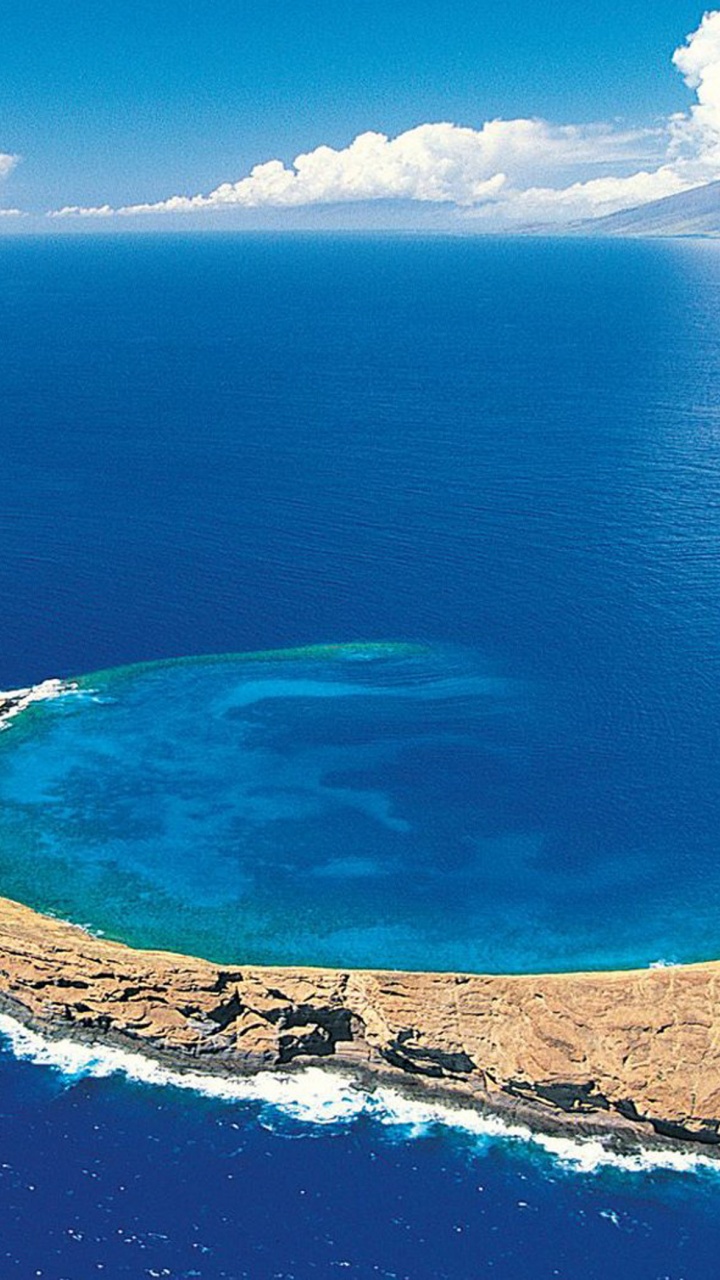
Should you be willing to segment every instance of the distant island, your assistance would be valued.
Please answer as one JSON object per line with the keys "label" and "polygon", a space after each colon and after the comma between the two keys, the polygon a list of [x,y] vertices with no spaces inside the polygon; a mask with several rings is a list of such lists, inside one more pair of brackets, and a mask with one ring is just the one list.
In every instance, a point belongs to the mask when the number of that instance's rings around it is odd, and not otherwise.
{"label": "distant island", "polygon": [[720,179],[689,190],[576,225],[572,230],[594,235],[651,237],[703,237],[712,238],[720,236]]}

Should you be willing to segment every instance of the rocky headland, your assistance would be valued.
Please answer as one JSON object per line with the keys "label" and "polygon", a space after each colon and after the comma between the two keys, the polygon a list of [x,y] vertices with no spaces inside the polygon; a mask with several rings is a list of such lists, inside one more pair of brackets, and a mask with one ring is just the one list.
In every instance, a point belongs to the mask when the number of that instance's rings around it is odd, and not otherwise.
{"label": "rocky headland", "polygon": [[681,1141],[713,1149],[720,1141],[720,963],[617,972],[512,976],[240,966],[222,967],[194,957],[134,949],[0,898],[0,1006],[42,1034],[70,1036],[139,1051],[179,1069],[234,1075],[320,1064],[353,1073],[366,1084],[389,1081],[406,1091],[435,1094],[545,1131],[605,1135],[623,1147]]}

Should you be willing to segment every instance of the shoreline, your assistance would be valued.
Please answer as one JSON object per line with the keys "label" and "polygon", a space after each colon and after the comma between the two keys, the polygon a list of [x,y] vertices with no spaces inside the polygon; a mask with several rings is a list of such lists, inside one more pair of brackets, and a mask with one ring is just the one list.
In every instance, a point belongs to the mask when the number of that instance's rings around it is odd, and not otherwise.
{"label": "shoreline", "polygon": [[[526,975],[495,975],[248,965],[221,966],[193,956],[138,949],[97,937],[77,926],[0,897],[0,1010],[49,1040],[72,1039],[83,1044],[129,1051],[174,1071],[230,1078],[324,1066],[344,1075],[368,1092],[385,1085],[412,1099],[473,1111],[548,1136],[600,1140],[616,1151],[672,1149],[720,1158],[720,961],[643,969]],[[32,703],[73,691],[75,682],[52,679],[30,687],[0,694],[0,730]]]}
{"label": "shoreline", "polygon": [[59,697],[77,690],[77,684],[72,680],[64,680],[57,678],[49,678],[36,685],[7,691],[0,691],[0,731],[7,728],[12,720],[34,703]]}
{"label": "shoreline", "polygon": [[9,899],[0,899],[0,1009],[48,1040],[71,1040],[100,1049],[122,1049],[179,1073],[235,1079],[267,1072],[290,1074],[311,1066],[329,1069],[368,1092],[387,1086],[407,1098],[473,1112],[550,1137],[599,1140],[614,1152],[675,1149],[720,1159],[720,962],[668,969],[514,976],[216,965],[196,957],[136,949],[91,935],[78,926],[43,915]]}

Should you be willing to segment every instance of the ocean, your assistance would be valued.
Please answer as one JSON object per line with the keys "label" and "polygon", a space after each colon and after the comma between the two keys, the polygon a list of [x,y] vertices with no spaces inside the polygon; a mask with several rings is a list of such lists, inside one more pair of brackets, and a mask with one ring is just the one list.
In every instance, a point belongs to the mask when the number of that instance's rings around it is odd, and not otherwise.
{"label": "ocean", "polygon": [[[718,886],[720,671],[720,249],[716,243],[186,235],[11,240],[0,243],[2,458],[0,581],[4,605],[0,688],[90,673],[77,696],[42,705],[4,734],[0,754],[0,891],[134,940],[272,960],[504,970],[660,963],[720,956],[714,909]],[[338,1113],[313,1078],[309,1105],[245,1097],[212,1099],[77,1063],[18,1060],[9,1049],[44,1059],[11,1035],[2,1065],[2,1241],[7,1273],[84,1280],[85,1275],[264,1276],[606,1276],[682,1280],[717,1276],[716,1180],[701,1164],[629,1170],[514,1138],[460,1131],[436,1117],[397,1121],[354,1100]],[[129,763],[152,731],[169,751],[167,772],[127,784]],[[206,877],[178,854],[206,831]],[[227,765],[230,729],[247,745],[241,779]],[[202,775],[196,739],[220,772]],[[241,902],[245,932],[228,928]]]}

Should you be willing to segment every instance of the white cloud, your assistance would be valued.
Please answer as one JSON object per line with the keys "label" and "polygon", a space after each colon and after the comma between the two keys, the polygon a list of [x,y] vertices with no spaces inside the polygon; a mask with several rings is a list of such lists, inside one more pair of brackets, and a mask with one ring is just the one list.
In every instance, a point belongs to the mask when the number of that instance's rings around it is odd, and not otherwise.
{"label": "white cloud", "polygon": [[552,126],[541,120],[489,121],[479,131],[447,123],[423,124],[392,139],[380,133],[362,133],[343,151],[324,146],[297,157],[289,169],[276,159],[256,166],[248,176],[234,183],[224,183],[207,196],[177,197],[156,204],[133,206],[125,212],[189,211],[232,205],[248,208],[296,206],[379,199],[401,199],[471,206],[494,197],[510,179],[585,164],[607,163],[646,153],[655,135],[606,130],[601,126]]}
{"label": "white cloud", "polygon": [[524,190],[507,191],[493,206],[487,204],[469,212],[469,217],[478,224],[486,223],[489,227],[518,227],[531,224],[564,223],[602,216],[686,190],[691,184],[667,165],[652,171],[641,171],[627,177],[605,177],[571,184],[564,188],[530,187]]}
{"label": "white cloud", "polygon": [[[448,123],[423,124],[392,139],[374,131],[360,135],[344,150],[323,146],[297,157],[290,168],[277,159],[255,166],[249,175],[234,183],[224,183],[207,195],[177,196],[155,203],[127,206],[116,211],[121,216],[166,213],[185,213],[231,207],[250,209],[294,207],[346,202],[397,199],[471,207],[496,199],[506,186],[517,189],[540,181],[553,174],[567,179],[568,171],[631,163],[659,152],[657,130],[623,130],[601,125],[555,126],[541,120],[519,119],[510,121],[494,120],[477,130]],[[108,217],[113,211],[106,205],[95,208],[68,207],[58,211],[56,216]]]}
{"label": "white cloud", "polygon": [[19,157],[15,155],[0,152],[0,178],[6,176],[14,168],[18,161]]}
{"label": "white cloud", "polygon": [[[19,157],[15,155],[0,152],[0,179],[8,175],[18,162]],[[10,218],[10,219],[23,216],[20,210],[13,208],[0,208],[0,219]]]}
{"label": "white cloud", "polygon": [[674,116],[658,129],[627,129],[614,124],[556,125],[537,119],[493,120],[476,129],[445,123],[422,124],[393,138],[377,132],[364,132],[342,150],[323,145],[296,157],[290,166],[275,158],[255,166],[247,176],[220,185],[208,194],[176,195],[158,202],[130,205],[121,208],[68,206],[50,214],[55,217],[103,218],[192,213],[225,209],[284,209],[363,201],[407,201],[449,206],[463,219],[509,226],[535,221],[562,222],[601,215],[678,192],[720,175],[720,10],[708,13],[672,59],[698,98],[687,114]]}
{"label": "white cloud", "polygon": [[686,116],[675,117],[672,122],[673,152],[688,171],[698,174],[698,182],[720,176],[720,11],[705,13],[699,28],[688,36],[686,44],[674,52],[673,61],[681,72],[687,85],[696,92],[697,102]]}
{"label": "white cloud", "polygon": [[49,216],[54,217],[62,217],[73,216],[99,218],[110,217],[123,213],[123,209],[115,209],[108,204],[100,206],[65,206],[57,210],[51,211]]}

